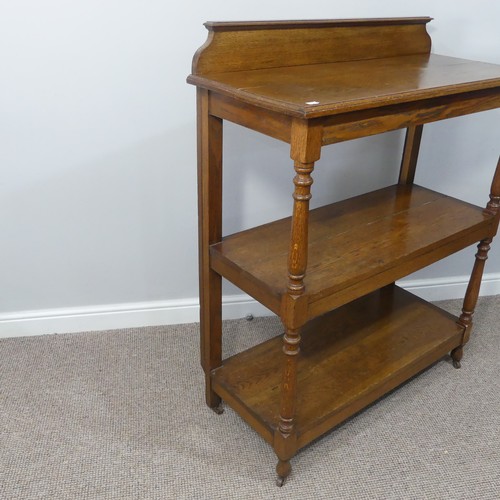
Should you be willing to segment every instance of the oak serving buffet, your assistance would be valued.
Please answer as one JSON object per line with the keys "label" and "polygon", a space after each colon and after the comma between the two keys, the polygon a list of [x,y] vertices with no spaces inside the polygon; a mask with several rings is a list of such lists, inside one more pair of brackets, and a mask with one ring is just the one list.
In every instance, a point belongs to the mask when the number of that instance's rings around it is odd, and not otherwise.
{"label": "oak serving buffet", "polygon": [[[426,25],[430,17],[410,18],[261,22],[208,22],[209,40],[196,52],[188,82],[197,86],[201,361],[206,376],[206,404],[220,414],[222,398],[276,450],[278,482],[281,486],[291,470],[290,459],[305,445],[449,353],[459,369],[464,344],[468,341],[485,261],[500,218],[500,160],[495,170],[489,201],[484,209],[413,184],[423,124],[500,107],[500,66],[431,54]],[[222,124],[225,119],[290,144],[290,154],[294,164],[292,217],[222,237]],[[309,211],[313,168],[323,146],[405,127],[407,135],[397,184]],[[224,360],[221,353],[221,277],[226,278],[280,316],[285,334]],[[478,250],[460,317],[455,317],[394,285],[394,281],[479,241]]]}

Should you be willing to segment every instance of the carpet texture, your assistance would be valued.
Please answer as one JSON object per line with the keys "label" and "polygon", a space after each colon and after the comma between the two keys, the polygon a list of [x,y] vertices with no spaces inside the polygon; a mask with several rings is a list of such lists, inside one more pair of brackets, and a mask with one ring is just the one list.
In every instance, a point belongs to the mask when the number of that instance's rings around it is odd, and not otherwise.
{"label": "carpet texture", "polygon": [[[499,500],[500,494],[500,296],[481,298],[476,313],[475,329],[459,371],[445,359],[307,447],[292,460],[293,471],[283,489],[274,486],[276,458],[271,448],[229,408],[219,417],[204,406],[202,373],[198,360],[198,324],[6,339],[0,340],[0,496],[1,500],[65,499],[358,499],[452,499]],[[257,318],[250,322],[242,320],[224,322],[224,356],[229,355],[282,332],[277,318]],[[456,314],[461,302],[449,301],[439,304]]]}

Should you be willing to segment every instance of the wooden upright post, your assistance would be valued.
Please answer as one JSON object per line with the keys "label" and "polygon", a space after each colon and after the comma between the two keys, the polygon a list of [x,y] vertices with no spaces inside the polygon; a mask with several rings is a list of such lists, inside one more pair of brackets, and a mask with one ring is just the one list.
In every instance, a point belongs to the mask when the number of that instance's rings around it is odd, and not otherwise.
{"label": "wooden upright post", "polygon": [[300,300],[305,289],[304,280],[307,266],[308,246],[308,224],[310,192],[313,181],[311,174],[314,168],[314,162],[320,158],[322,129],[304,120],[297,119],[292,124],[291,156],[294,161],[294,167],[296,174],[294,178],[293,209],[288,264],[288,273],[287,294],[284,298],[281,317],[285,328],[283,340],[284,363],[281,390],[280,416],[278,428],[275,433],[274,446],[279,459],[276,469],[278,476],[277,484],[281,486],[291,471],[290,460],[297,451],[296,433],[294,429],[297,383],[297,360],[300,350],[300,328],[305,322],[304,302]]}
{"label": "wooden upright post", "polygon": [[423,129],[423,125],[415,125],[407,128],[399,177],[399,184],[413,184],[414,180],[418,156],[419,152],[422,133]]}
{"label": "wooden upright post", "polygon": [[197,88],[198,163],[198,195],[199,203],[198,207],[199,223],[199,284],[200,306],[200,334],[201,364],[205,373],[205,386],[206,402],[208,406],[218,413],[222,412],[220,397],[212,390],[211,371],[222,364],[222,336],[221,303],[222,298],[221,285],[221,277],[210,268],[209,248],[211,244],[218,242],[222,239],[222,120],[209,114],[208,105],[208,90]]}
{"label": "wooden upright post", "polygon": [[496,216],[496,225],[490,237],[483,239],[478,245],[478,251],[475,256],[476,259],[474,265],[466,292],[461,315],[457,322],[465,328],[461,345],[454,349],[451,354],[455,368],[460,368],[463,354],[463,346],[468,342],[472,328],[473,323],[472,319],[477,302],[480,290],[481,281],[485,265],[493,238],[496,234],[498,228],[500,217],[500,157],[499,159],[493,179],[490,192],[490,199],[484,211],[486,214]]}

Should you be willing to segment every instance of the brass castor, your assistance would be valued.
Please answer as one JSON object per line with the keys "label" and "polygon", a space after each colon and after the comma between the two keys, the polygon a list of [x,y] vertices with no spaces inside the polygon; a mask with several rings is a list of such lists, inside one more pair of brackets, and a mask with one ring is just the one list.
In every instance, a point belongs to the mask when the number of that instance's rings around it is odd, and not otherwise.
{"label": "brass castor", "polygon": [[464,347],[460,346],[451,351],[450,356],[451,356],[454,368],[458,369],[461,368],[461,361],[463,354],[463,348]]}
{"label": "brass castor", "polygon": [[277,465],[276,468],[277,475],[276,483],[278,487],[282,487],[291,471],[291,466],[289,461],[285,461],[279,460]]}
{"label": "brass castor", "polygon": [[286,478],[278,476],[276,480],[276,484],[278,487],[282,487],[284,484],[286,480]]}
{"label": "brass castor", "polygon": [[211,408],[212,411],[218,415],[220,415],[224,413],[224,408],[221,401],[217,406]]}

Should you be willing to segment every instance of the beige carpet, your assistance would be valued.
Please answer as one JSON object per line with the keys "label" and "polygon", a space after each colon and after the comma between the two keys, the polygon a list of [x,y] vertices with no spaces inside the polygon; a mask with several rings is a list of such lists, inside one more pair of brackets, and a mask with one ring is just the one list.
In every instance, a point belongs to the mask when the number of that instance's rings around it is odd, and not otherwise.
{"label": "beige carpet", "polygon": [[[381,499],[500,499],[500,298],[481,298],[476,317],[475,334],[467,347],[460,371],[444,360],[300,452],[293,460],[294,472],[281,490],[274,485],[275,456],[271,448],[230,409],[219,417],[204,406],[202,376],[198,361],[198,328],[197,324],[7,339],[0,340],[0,498],[4,500],[61,499]],[[251,322],[242,320],[225,322],[225,356],[281,332],[277,318],[257,318]],[[441,304],[456,314],[460,306],[457,300]]]}

